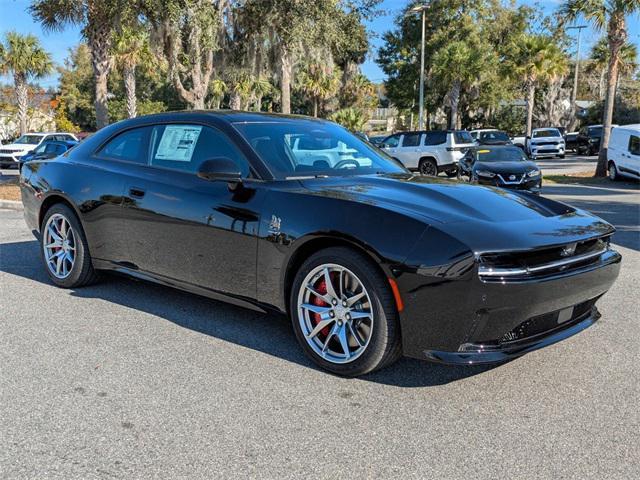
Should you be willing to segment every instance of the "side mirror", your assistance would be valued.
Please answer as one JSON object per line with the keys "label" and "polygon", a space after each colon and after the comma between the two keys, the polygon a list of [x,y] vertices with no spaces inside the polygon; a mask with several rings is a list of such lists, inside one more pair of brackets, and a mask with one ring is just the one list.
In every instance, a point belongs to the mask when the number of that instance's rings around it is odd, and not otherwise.
{"label": "side mirror", "polygon": [[532,137],[528,135],[527,134],[526,139],[530,140],[531,138]]}
{"label": "side mirror", "polygon": [[242,175],[236,163],[228,157],[217,157],[204,161],[200,166],[197,173],[197,176],[203,179],[211,181],[224,181],[232,183],[242,183]]}

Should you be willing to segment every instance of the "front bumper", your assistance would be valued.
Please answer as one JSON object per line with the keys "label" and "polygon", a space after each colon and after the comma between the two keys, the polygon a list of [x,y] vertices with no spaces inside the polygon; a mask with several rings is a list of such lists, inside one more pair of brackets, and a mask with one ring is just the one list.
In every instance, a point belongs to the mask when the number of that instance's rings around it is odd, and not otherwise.
{"label": "front bumper", "polygon": [[542,186],[542,176],[530,177],[522,176],[518,175],[519,179],[512,181],[505,179],[501,176],[497,176],[492,178],[478,176],[475,183],[482,185],[496,186],[497,187],[510,189],[525,190],[540,193]]}
{"label": "front bumper", "polygon": [[6,154],[0,154],[0,165],[4,165],[19,164],[20,160],[22,157],[22,155],[10,154],[12,155]]}
{"label": "front bumper", "polygon": [[477,265],[442,265],[434,269],[419,268],[415,273],[406,272],[397,279],[403,296],[404,310],[401,317],[404,354],[409,357],[433,360],[446,363],[490,363],[504,361],[557,342],[580,331],[594,323],[599,316],[594,304],[613,284],[619,274],[621,255],[610,248],[593,263],[573,270],[526,280],[499,279],[487,281],[480,278]]}
{"label": "front bumper", "polygon": [[530,155],[533,157],[546,156],[565,155],[565,146],[561,145],[554,146],[552,145],[546,145],[544,146],[531,146]]}
{"label": "front bumper", "polygon": [[424,350],[425,359],[439,363],[458,365],[489,364],[509,361],[525,354],[557,343],[579,333],[594,324],[602,316],[594,305],[587,313],[580,316],[553,330],[520,341],[506,342],[501,345],[494,345],[472,344],[465,345],[463,351],[453,352],[446,352],[431,350]]}

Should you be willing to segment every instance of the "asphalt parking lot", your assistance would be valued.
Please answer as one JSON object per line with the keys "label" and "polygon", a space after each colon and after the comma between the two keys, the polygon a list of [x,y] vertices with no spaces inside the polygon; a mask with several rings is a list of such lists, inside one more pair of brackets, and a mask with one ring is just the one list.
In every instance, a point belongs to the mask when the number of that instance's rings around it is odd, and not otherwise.
{"label": "asphalt parking lot", "polygon": [[39,261],[37,244],[23,222],[21,212],[0,211],[0,478],[57,478],[61,479],[124,478],[334,478],[338,477],[393,478],[640,478],[640,321],[637,296],[640,291],[640,192],[637,184],[617,183],[610,186],[552,185],[543,194],[592,210],[619,227],[614,241],[624,257],[620,279],[599,304],[603,317],[595,326],[564,342],[497,367],[448,367],[405,359],[394,366],[359,379],[342,379],[319,371],[303,356],[287,323],[281,318],[257,313],[158,286],[111,276],[98,285],[76,290],[59,290],[50,284]]}

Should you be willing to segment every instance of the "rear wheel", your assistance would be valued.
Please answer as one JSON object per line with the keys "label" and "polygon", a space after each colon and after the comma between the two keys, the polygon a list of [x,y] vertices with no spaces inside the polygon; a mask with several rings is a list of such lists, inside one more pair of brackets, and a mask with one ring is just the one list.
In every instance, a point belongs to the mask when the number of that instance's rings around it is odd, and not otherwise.
{"label": "rear wheel", "polygon": [[453,169],[455,170],[450,170],[445,172],[447,177],[449,178],[453,178],[458,176],[458,173],[459,169]]}
{"label": "rear wheel", "polygon": [[401,345],[398,316],[394,297],[385,278],[368,258],[352,249],[337,247],[318,252],[305,261],[296,275],[291,292],[290,309],[295,334],[305,353],[320,367],[336,374],[347,376],[355,376],[364,374],[392,363],[401,356]]}
{"label": "rear wheel", "polygon": [[65,288],[75,288],[90,284],[97,279],[97,275],[92,265],[85,236],[81,226],[74,212],[67,206],[63,204],[54,204],[46,213],[43,220],[41,231],[41,254],[46,271],[49,277],[57,286]]}
{"label": "rear wheel", "polygon": [[431,158],[422,159],[419,164],[419,170],[422,175],[433,176],[437,176],[438,170],[437,164],[435,160]]}

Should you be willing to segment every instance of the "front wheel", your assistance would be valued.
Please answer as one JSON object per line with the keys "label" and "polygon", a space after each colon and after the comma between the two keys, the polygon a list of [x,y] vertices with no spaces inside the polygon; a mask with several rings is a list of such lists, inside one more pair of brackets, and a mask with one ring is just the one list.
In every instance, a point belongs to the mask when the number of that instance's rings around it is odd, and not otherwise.
{"label": "front wheel", "polygon": [[295,277],[290,299],[290,311],[295,334],[305,353],[320,367],[333,373],[346,376],[358,376],[388,365],[401,356],[401,344],[398,315],[395,299],[387,281],[370,259],[356,251],[340,246],[319,251],[304,262]]}
{"label": "front wheel", "polygon": [[436,161],[433,159],[422,159],[419,164],[419,170],[422,175],[431,176],[438,176],[438,169]]}
{"label": "front wheel", "polygon": [[614,162],[610,162],[608,168],[608,176],[611,181],[617,181],[619,177],[618,176],[617,169]]}
{"label": "front wheel", "polygon": [[42,258],[48,275],[55,285],[64,288],[75,288],[90,284],[97,279],[97,274],[93,268],[85,235],[75,213],[67,206],[63,204],[55,204],[47,211],[43,220],[40,237]]}

